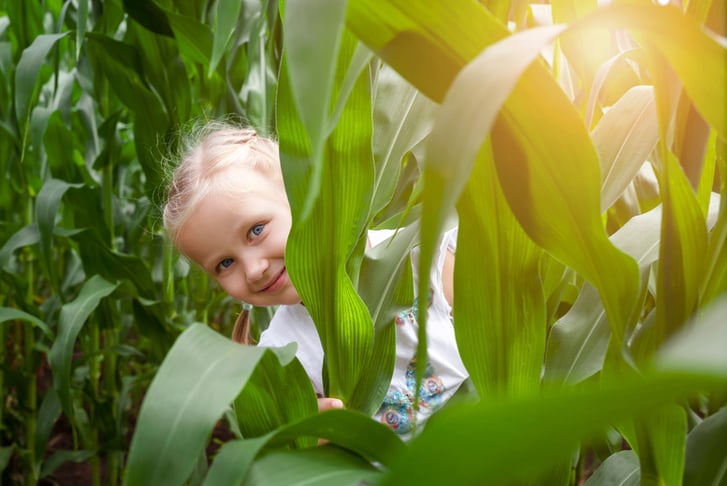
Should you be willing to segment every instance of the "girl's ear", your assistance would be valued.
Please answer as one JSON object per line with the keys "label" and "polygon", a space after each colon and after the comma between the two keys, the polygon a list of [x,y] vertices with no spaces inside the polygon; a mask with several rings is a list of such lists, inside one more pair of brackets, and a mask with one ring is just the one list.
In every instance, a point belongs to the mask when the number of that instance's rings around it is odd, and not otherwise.
{"label": "girl's ear", "polygon": [[244,307],[242,311],[239,315],[234,325],[231,338],[234,341],[244,345],[250,344],[249,314],[249,310]]}

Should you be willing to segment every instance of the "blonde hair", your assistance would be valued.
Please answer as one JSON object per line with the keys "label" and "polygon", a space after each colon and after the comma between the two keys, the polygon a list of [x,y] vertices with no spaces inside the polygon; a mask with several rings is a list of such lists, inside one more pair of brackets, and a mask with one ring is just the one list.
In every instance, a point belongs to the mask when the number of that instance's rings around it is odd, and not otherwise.
{"label": "blonde hair", "polygon": [[167,191],[167,201],[163,208],[163,220],[165,231],[172,241],[176,242],[178,233],[201,201],[214,191],[222,191],[233,194],[239,192],[240,185],[229,178],[219,177],[229,169],[242,167],[255,170],[271,178],[282,185],[282,173],[280,167],[278,147],[276,142],[270,138],[259,136],[255,130],[250,128],[242,128],[223,122],[211,122],[198,129],[184,141],[178,166],[172,172]]}

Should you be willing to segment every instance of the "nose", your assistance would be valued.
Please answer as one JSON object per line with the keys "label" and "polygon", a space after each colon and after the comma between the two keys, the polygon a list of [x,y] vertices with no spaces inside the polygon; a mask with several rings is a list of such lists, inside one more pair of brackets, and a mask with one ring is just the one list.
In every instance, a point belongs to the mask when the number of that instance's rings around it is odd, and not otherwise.
{"label": "nose", "polygon": [[253,284],[262,280],[269,265],[268,260],[265,258],[252,252],[246,255],[243,259],[242,265],[245,279],[248,284]]}

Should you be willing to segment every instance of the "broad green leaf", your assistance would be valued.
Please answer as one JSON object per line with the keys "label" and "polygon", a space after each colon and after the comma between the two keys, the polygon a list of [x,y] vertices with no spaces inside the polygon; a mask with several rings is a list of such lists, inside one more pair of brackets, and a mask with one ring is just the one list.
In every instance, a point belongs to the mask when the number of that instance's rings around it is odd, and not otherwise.
{"label": "broad green leaf", "polygon": [[29,322],[42,331],[50,341],[54,341],[54,334],[44,321],[26,312],[17,309],[6,307],[0,307],[0,324],[8,321],[21,320]]}
{"label": "broad green leaf", "polygon": [[157,95],[151,91],[144,79],[144,74],[139,53],[134,46],[97,33],[88,33],[87,46],[89,50],[89,57],[99,64],[114,91],[124,104],[133,110],[140,119],[144,120],[152,126],[164,126],[166,119],[166,115]]}
{"label": "broad green leaf", "polygon": [[213,37],[212,31],[205,25],[194,18],[177,14],[172,12],[166,12],[170,25],[174,33],[180,53],[183,57],[190,61],[199,63],[204,65],[209,63],[210,57],[212,53]]}
{"label": "broad green leaf", "polygon": [[53,385],[64,411],[71,418],[72,424],[74,415],[71,399],[71,390],[72,384],[71,369],[76,339],[91,313],[96,309],[103,298],[108,296],[117,288],[118,284],[109,282],[97,275],[95,275],[85,282],[78,295],[74,300],[64,305],[61,310],[58,325],[58,333],[48,353],[48,361],[53,372]]}
{"label": "broad green leaf", "polygon": [[78,3],[76,25],[76,58],[80,57],[85,35],[87,28],[89,6],[90,0],[80,0]]}
{"label": "broad green leaf", "polygon": [[15,76],[15,113],[22,132],[27,124],[31,112],[30,104],[37,86],[37,78],[41,68],[45,63],[50,50],[57,44],[59,40],[70,34],[70,30],[66,32],[57,34],[41,34],[34,39],[32,44],[23,51],[17,66]]}
{"label": "broad green leaf", "polygon": [[229,42],[234,32],[240,16],[242,2],[235,0],[217,0],[214,5],[213,28],[212,26],[213,38],[211,54],[211,58],[207,68],[207,77],[211,78],[226,50]]}
{"label": "broad green leaf", "polygon": [[[423,65],[420,52],[435,58],[434,65],[447,67],[443,72],[451,77],[482,47],[504,35],[472,4],[457,3],[447,6],[449,15],[437,17],[437,12],[417,3],[408,2],[406,8],[395,1],[376,9],[374,15],[365,0],[351,2],[347,21],[356,34],[416,86],[440,100],[448,84],[431,80],[414,68],[414,64]],[[574,25],[579,29],[617,25],[630,27],[660,46],[681,42],[681,36],[672,36],[666,41],[664,23],[683,32],[693,45],[703,46],[715,74],[697,79],[698,67],[688,68],[698,62],[692,57],[678,55],[686,49],[679,47],[676,55],[663,51],[685,84],[692,86],[687,92],[698,94],[693,100],[702,113],[720,111],[710,116],[704,115],[712,124],[719,125],[724,114],[722,109],[724,94],[713,80],[723,78],[723,50],[717,42],[691,22],[680,23],[681,16],[676,8],[664,8],[653,5],[629,6],[602,8]],[[532,68],[519,86],[506,104],[504,114],[510,117],[510,124],[534,128],[518,140],[544,150],[544,160],[577,161],[584,166],[593,165],[587,161],[594,158],[584,141],[565,148],[552,143],[564,133],[579,132],[578,123],[573,119],[565,129],[563,118],[559,116],[559,123],[553,123],[551,113],[562,113],[562,103],[555,103],[552,96],[542,96],[544,82],[553,83],[536,68]],[[609,280],[597,286],[602,294],[606,289],[612,295],[605,298],[607,308],[613,316],[611,323],[620,339],[624,326],[632,319],[629,295],[635,295],[635,266],[610,249],[611,256],[597,261],[621,262],[617,267],[632,268],[627,271],[611,272],[610,279],[596,269],[584,272],[589,278]],[[506,194],[510,191],[509,201],[522,223],[531,220],[542,223],[550,218],[534,217],[530,212],[544,205],[528,205],[529,198],[523,198],[514,187],[509,190],[507,182],[503,181]],[[480,40],[473,42],[467,28],[478,23],[488,26],[479,25]],[[704,109],[696,97],[703,98],[702,84],[712,96]],[[542,173],[530,174],[531,180],[542,181]],[[544,184],[542,188],[545,193],[557,188]],[[592,260],[575,266],[581,272],[584,264],[594,264]],[[493,71],[502,72],[502,63],[497,63]],[[511,171],[513,180],[524,171]],[[426,228],[423,241],[427,241],[430,233]],[[622,276],[620,282],[613,278],[614,273]],[[531,236],[541,232],[529,230]],[[578,189],[588,194],[594,191]],[[538,119],[533,116],[548,114]],[[447,27],[442,25],[446,17]],[[562,222],[568,218],[556,218]],[[584,226],[584,231],[593,230]]]}
{"label": "broad green leaf", "polygon": [[40,233],[38,229],[37,223],[32,223],[26,226],[25,226],[9,237],[0,250],[0,268],[5,269],[13,253],[20,248],[38,243],[40,240]]}
{"label": "broad green leaf", "polygon": [[[538,265],[542,252],[525,233],[510,210],[498,182],[492,159],[491,145],[486,143],[475,161],[475,168],[457,204],[460,219],[454,285],[455,301],[454,316],[457,341],[461,357],[480,396],[490,398],[533,394],[539,390],[546,329],[545,299],[538,272]],[[472,275],[482,276],[473,279]]]}
{"label": "broad green leaf", "polygon": [[40,479],[49,476],[65,463],[69,461],[79,463],[83,463],[87,461],[99,452],[95,450],[89,450],[81,449],[79,450],[58,450],[45,460],[39,474]]}
{"label": "broad green leaf", "polygon": [[213,463],[205,484],[240,484],[254,459],[264,447],[271,449],[280,449],[285,445],[298,440],[302,437],[323,438],[334,444],[352,451],[366,459],[387,466],[405,449],[404,443],[390,428],[360,413],[346,410],[331,410],[324,413],[316,413],[257,438],[231,441],[223,446]]}
{"label": "broad green leaf", "polygon": [[396,356],[391,350],[395,349],[396,331],[393,320],[398,312],[410,307],[414,300],[412,270],[410,252],[418,237],[418,223],[396,231],[390,238],[367,250],[365,258],[361,263],[358,292],[368,309],[375,328],[375,344],[370,362],[378,364],[361,377],[361,389],[371,390],[368,396],[359,395],[359,402],[349,405],[367,415],[375,414],[386,395],[395,364]]}
{"label": "broad green leaf", "polygon": [[[600,30],[578,31],[560,41],[559,45],[566,57],[568,65],[579,75],[574,81],[576,92],[587,94],[591,88],[593,79],[602,63],[610,57],[611,46],[611,36],[610,32]],[[599,5],[597,0],[554,0],[551,2],[552,8],[552,23],[557,24],[571,23],[598,9]]]}
{"label": "broad green leaf", "polygon": [[[309,378],[301,364],[296,360],[291,360],[295,349],[294,345],[290,358],[284,360],[272,353],[267,353],[256,367],[239,396],[235,399],[234,406],[238,421],[238,425],[243,437],[258,437],[276,429],[295,420],[318,412],[316,397]],[[302,441],[296,444],[299,447],[313,446],[315,442]]]}
{"label": "broad green leaf", "polygon": [[230,486],[242,484],[252,463],[260,451],[267,443],[272,433],[263,436],[251,439],[229,441],[223,445],[216,455],[212,464],[204,481],[203,486]]}
{"label": "broad green leaf", "polygon": [[[391,323],[398,313],[405,308],[411,306],[411,301],[403,307],[394,306],[395,289],[403,276],[410,272],[411,268],[410,250],[418,243],[419,231],[419,225],[416,223],[398,230],[390,237],[366,251],[366,258],[362,264],[359,285],[359,293],[366,304],[377,329]],[[403,279],[411,285],[411,277]]]}
{"label": "broad green leaf", "polygon": [[474,2],[459,0],[447,3],[422,1],[398,0],[383,3],[376,0],[349,0],[346,21],[348,27],[364,43],[425,95],[436,102],[441,102],[448,88],[459,70],[485,47],[507,36],[507,28],[482,6]]}
{"label": "broad green leaf", "polygon": [[148,30],[142,29],[135,25],[130,25],[127,36],[135,45],[143,70],[138,73],[148,84],[150,91],[155,94],[162,100],[164,116],[149,121],[154,129],[163,133],[169,123],[180,123],[189,120],[191,105],[191,87],[188,72],[180,58],[178,44],[170,37],[155,35]]}
{"label": "broad green leaf", "polygon": [[155,33],[171,37],[173,33],[165,13],[155,2],[148,2],[144,0],[123,0],[123,4],[124,8],[131,18],[138,22],[146,28]]}
{"label": "broad green leaf", "polygon": [[288,425],[275,433],[270,442],[271,446],[276,447],[290,442],[296,438],[302,436],[320,437],[340,446],[356,452],[368,460],[379,463],[387,468],[404,451],[405,446],[400,437],[389,427],[359,412],[348,410],[331,410],[324,413],[315,414]]}
{"label": "broad green leaf", "polygon": [[687,436],[685,464],[683,483],[686,486],[713,485],[723,485],[727,479],[727,443],[724,439],[727,435],[727,408],[723,408],[711,416],[707,417],[694,428]]}
{"label": "broad green leaf", "polygon": [[363,459],[359,456],[333,446],[326,446],[297,451],[276,450],[269,453],[256,462],[244,484],[249,485],[256,485],[260,484],[285,486],[295,484],[299,485],[312,484],[323,486],[357,486],[361,484],[375,484],[381,475],[381,471]]}
{"label": "broad green leaf", "polygon": [[660,190],[664,208],[662,220],[657,286],[655,337],[657,343],[663,342],[664,338],[676,332],[695,312],[699,301],[699,287],[703,277],[707,244],[707,229],[705,219],[692,188],[677,161],[670,154],[663,163],[663,172],[660,177]]}
{"label": "broad green leaf", "polygon": [[375,197],[371,210],[375,215],[390,201],[396,188],[405,155],[428,134],[431,129],[437,105],[428,99],[388,66],[382,65],[377,74],[374,96],[374,121],[373,152],[376,165]]}
{"label": "broad green leaf", "polygon": [[[308,138],[312,170],[309,182],[307,195],[302,208],[301,217],[305,221],[311,213],[313,205],[321,189],[324,166],[324,147],[331,128],[328,123],[332,106],[331,102],[337,89],[335,84],[336,72],[347,67],[338,65],[347,57],[340,58],[339,53],[346,9],[346,2],[332,2],[325,0],[287,0],[282,8],[287,62],[283,66],[289,76],[292,99]],[[311,32],[317,33],[312,37]]]}
{"label": "broad green leaf", "polygon": [[124,485],[182,485],[192,472],[196,458],[204,450],[214,425],[220,418],[225,410],[238,394],[267,350],[263,348],[244,346],[223,337],[202,324],[193,324],[182,333],[166,356],[145,396],[129,451],[129,456]]}
{"label": "broad green leaf", "polygon": [[601,370],[607,352],[610,336],[610,331],[606,315],[597,290],[587,282],[583,287],[571,309],[553,325],[548,336],[545,358],[543,379],[550,383],[556,382],[570,384],[577,383],[593,375]]}
{"label": "broad green leaf", "polygon": [[636,418],[635,425],[637,445],[633,448],[638,451],[642,484],[655,484],[676,485],[681,483],[684,467],[685,444],[687,428],[686,412],[680,405],[670,404],[650,410],[642,416]]}
{"label": "broad green leaf", "polygon": [[[727,138],[727,112],[723,109],[727,101],[727,94],[723,88],[727,83],[727,69],[724,63],[727,46],[690,16],[685,14],[676,6],[661,6],[654,4],[645,3],[641,4],[619,5],[601,9],[577,23],[584,28],[595,27],[620,28],[630,30],[639,42],[645,42],[660,52],[668,62],[682,83],[686,92],[703,118],[713,127],[722,138]],[[694,56],[694,52],[699,52],[700,56]]]}
{"label": "broad green leaf", "polygon": [[[57,282],[53,273],[53,266],[51,263],[51,252],[52,238],[61,201],[61,199],[67,190],[71,188],[79,188],[83,186],[82,184],[72,184],[56,179],[49,179],[43,185],[37,197],[35,204],[35,220],[38,227],[40,238],[40,253],[42,264],[51,283]],[[54,289],[58,292],[59,288]]]}
{"label": "broad green leaf", "polygon": [[637,86],[627,91],[603,116],[591,134],[592,140],[601,161],[602,186],[601,191],[601,210],[606,211],[625,190],[656,145],[659,135],[653,90],[652,86]]}
{"label": "broad green leaf", "polygon": [[5,447],[0,447],[0,473],[2,473],[6,468],[13,454],[14,446],[13,445]]}
{"label": "broad green leaf", "polygon": [[659,369],[669,371],[677,371],[682,370],[695,373],[722,375],[722,370],[727,370],[727,355],[724,351],[727,340],[727,327],[724,323],[724,317],[727,313],[727,297],[723,295],[701,311],[689,326],[685,326],[659,349],[655,357],[655,364]]}
{"label": "broad green leaf", "polygon": [[[559,461],[569,457],[569,453],[579,442],[604,430],[609,424],[621,422],[628,418],[648,413],[655,407],[671,404],[673,400],[684,399],[705,389],[727,384],[727,368],[722,368],[719,378],[712,378],[699,374],[652,374],[636,379],[624,379],[619,382],[598,388],[565,389],[531,398],[452,406],[432,419],[418,437],[414,438],[407,449],[386,475],[383,485],[436,483],[467,484],[474,478],[485,478],[494,485],[532,479]],[[431,464],[447,464],[447,468],[432,468]]]}
{"label": "broad green leaf", "polygon": [[[593,287],[586,283],[570,311],[555,323],[550,331],[545,361],[544,378],[548,380],[561,380],[565,383],[577,383],[599,371],[603,365],[610,336],[604,309],[597,293]],[[662,213],[662,207],[658,206],[652,210],[631,219],[611,237],[612,243],[636,260],[642,272],[647,272],[658,259]],[[720,198],[714,196],[711,201],[707,221],[709,229],[714,226],[717,216]]]}
{"label": "broad green leaf", "polygon": [[[110,248],[96,231],[90,229],[73,235],[74,241],[79,245],[81,257],[83,261],[86,272],[90,274],[98,274],[107,279],[113,281],[126,279],[133,283],[140,296],[149,299],[154,298],[156,295],[151,275],[144,261],[138,256],[121,253]],[[90,221],[89,227],[93,225]]]}
{"label": "broad green leaf", "polygon": [[58,395],[51,386],[45,395],[37,414],[37,428],[35,432],[35,451],[36,463],[34,466],[39,478],[41,463],[40,458],[43,458],[47,444],[52,432],[54,426],[61,414],[62,410]]}
{"label": "broad green leaf", "polygon": [[638,458],[633,451],[620,451],[608,457],[585,482],[583,486],[640,486],[640,468]]}
{"label": "broad green leaf", "polygon": [[[370,90],[367,72],[360,76],[350,95],[336,127],[325,142],[323,180],[319,196],[315,201],[310,218],[303,218],[316,163],[309,144],[310,138],[301,120],[296,117],[297,109],[291,93],[291,81],[284,66],[281,72],[277,103],[277,115],[281,160],[293,222],[286,249],[286,265],[293,281],[316,325],[326,357],[329,386],[326,392],[331,396],[341,398],[347,405],[372,400],[370,390],[357,389],[363,370],[373,371],[368,365],[374,353],[374,328],[366,306],[356,292],[352,276],[346,273],[350,258],[360,258],[363,248],[360,243],[365,236],[365,225],[370,206],[373,169],[371,142],[372,131]],[[349,60],[355,48],[355,40],[347,34],[342,41],[336,79],[340,82],[346,75]],[[378,367],[388,362],[379,360],[374,365]]]}
{"label": "broad green leaf", "polygon": [[[630,317],[639,278],[634,263],[610,244],[601,223],[598,196],[598,159],[578,116],[558,89],[547,96],[539,96],[550,104],[541,111],[526,107],[526,101],[534,96],[535,88],[542,93],[543,84],[534,82],[536,68],[530,69],[519,85],[531,96],[510,96],[500,122],[495,123],[498,112],[523,72],[544,45],[564,28],[559,26],[533,29],[512,36],[488,48],[460,72],[448,92],[428,141],[425,165],[424,228],[430,214],[436,229],[436,218],[443,219],[452,198],[458,195],[471,170],[472,162],[484,138],[494,123],[493,138],[498,174],[509,205],[530,238],[591,281],[600,290],[618,339]],[[557,117],[559,128],[570,134],[569,143],[555,145],[544,127],[553,126],[552,117]],[[494,68],[501,74],[496,78],[488,75]],[[428,265],[423,243],[422,265]],[[424,233],[423,242],[429,241],[432,233]],[[516,134],[510,126],[522,127]],[[428,186],[435,192],[428,198]],[[563,168],[565,161],[575,166]],[[462,119],[469,121],[466,127],[461,124]],[[521,130],[528,127],[526,134]]]}
{"label": "broad green leaf", "polygon": [[[7,270],[6,266],[10,259],[12,254],[17,250],[21,248],[39,243],[40,239],[40,234],[36,223],[32,223],[17,231],[8,239],[0,250],[0,268]],[[74,236],[84,230],[62,228],[55,226],[53,230],[54,235],[65,238]]]}

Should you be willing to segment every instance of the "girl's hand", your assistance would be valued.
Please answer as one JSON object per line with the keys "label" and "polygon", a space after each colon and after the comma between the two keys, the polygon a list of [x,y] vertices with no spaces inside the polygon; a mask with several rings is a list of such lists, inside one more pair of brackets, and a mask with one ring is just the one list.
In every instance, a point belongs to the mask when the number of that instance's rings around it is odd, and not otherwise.
{"label": "girl's hand", "polygon": [[333,409],[343,409],[343,403],[340,399],[332,398],[318,398],[318,407],[320,412],[322,412]]}

